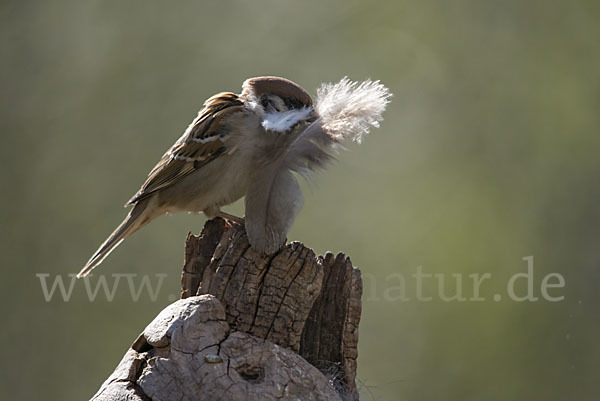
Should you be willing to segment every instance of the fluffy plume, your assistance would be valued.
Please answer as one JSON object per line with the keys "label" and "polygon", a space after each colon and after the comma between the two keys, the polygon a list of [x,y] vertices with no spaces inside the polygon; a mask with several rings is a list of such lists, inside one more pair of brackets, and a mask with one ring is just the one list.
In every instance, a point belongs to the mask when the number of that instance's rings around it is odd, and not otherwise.
{"label": "fluffy plume", "polygon": [[360,83],[351,81],[346,77],[336,84],[327,83],[322,85],[317,92],[316,110],[321,117],[321,123],[324,129],[331,138],[337,143],[350,140],[360,143],[364,137],[368,134],[371,127],[379,127],[379,123],[383,120],[382,115],[392,95],[387,88],[378,81],[367,80]]}

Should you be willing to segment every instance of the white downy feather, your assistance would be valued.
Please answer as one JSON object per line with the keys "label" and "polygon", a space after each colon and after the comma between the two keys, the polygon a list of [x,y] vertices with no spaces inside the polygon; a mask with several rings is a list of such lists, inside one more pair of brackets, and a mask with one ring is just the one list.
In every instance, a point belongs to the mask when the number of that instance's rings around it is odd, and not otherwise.
{"label": "white downy feather", "polygon": [[327,83],[321,86],[317,91],[316,109],[322,120],[322,127],[335,142],[342,142],[347,139],[360,143],[364,137],[368,134],[371,127],[379,127],[379,123],[383,120],[382,115],[392,95],[387,88],[378,81],[367,80],[360,83],[351,81],[346,76],[336,84]]}
{"label": "white downy feather", "polygon": [[313,110],[312,107],[305,107],[298,110],[290,110],[282,112],[276,112],[266,113],[262,123],[264,129],[272,131],[285,132],[301,121],[306,120]]}

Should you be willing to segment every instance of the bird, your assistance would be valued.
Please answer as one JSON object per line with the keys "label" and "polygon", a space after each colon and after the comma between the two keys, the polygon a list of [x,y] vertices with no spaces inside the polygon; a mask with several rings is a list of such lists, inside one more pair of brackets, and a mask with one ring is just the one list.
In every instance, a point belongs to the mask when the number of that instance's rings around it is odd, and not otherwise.
{"label": "bird", "polygon": [[[243,81],[241,93],[221,92],[209,98],[180,138],[168,149],[150,172],[142,186],[125,205],[132,207],[126,217],[91,257],[76,277],[85,277],[109,255],[123,240],[161,215],[179,212],[202,212],[209,218],[220,217],[245,227],[250,246],[263,254],[274,254],[285,244],[287,234],[303,202],[297,174],[309,179],[313,172],[323,168],[336,157],[344,142],[349,140],[359,142],[367,135],[372,127],[379,127],[382,116],[391,96],[390,90],[378,81],[366,80],[359,83],[344,77],[337,83],[324,83],[317,89],[317,102],[298,84],[285,78],[273,76],[260,76]],[[232,203],[245,196],[245,217],[241,218],[222,211],[221,207]]]}

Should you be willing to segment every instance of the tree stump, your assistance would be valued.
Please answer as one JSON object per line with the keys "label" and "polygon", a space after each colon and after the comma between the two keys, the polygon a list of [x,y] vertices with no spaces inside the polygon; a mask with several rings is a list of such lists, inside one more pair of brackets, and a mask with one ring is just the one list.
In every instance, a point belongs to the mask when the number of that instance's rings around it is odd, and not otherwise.
{"label": "tree stump", "polygon": [[189,234],[186,243],[181,299],[163,310],[133,344],[115,371],[92,399],[101,400],[358,400],[358,392],[355,384],[358,334],[361,306],[362,282],[360,273],[343,254],[319,256],[299,242],[290,243],[273,255],[262,255],[251,248],[243,227],[235,224],[231,227],[222,218],[208,220],[200,236]]}

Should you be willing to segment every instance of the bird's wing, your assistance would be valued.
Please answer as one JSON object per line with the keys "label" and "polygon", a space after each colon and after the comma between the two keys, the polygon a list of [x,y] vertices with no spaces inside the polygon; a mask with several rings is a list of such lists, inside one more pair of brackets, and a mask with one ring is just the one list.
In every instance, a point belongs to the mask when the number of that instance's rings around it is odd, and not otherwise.
{"label": "bird's wing", "polygon": [[204,103],[204,107],[176,143],[167,151],[156,165],[150,172],[147,179],[138,192],[128,201],[127,205],[135,203],[177,182],[187,175],[201,168],[208,163],[229,150],[227,146],[228,131],[222,126],[231,115],[244,109],[243,103],[234,93],[224,92],[211,97]]}

